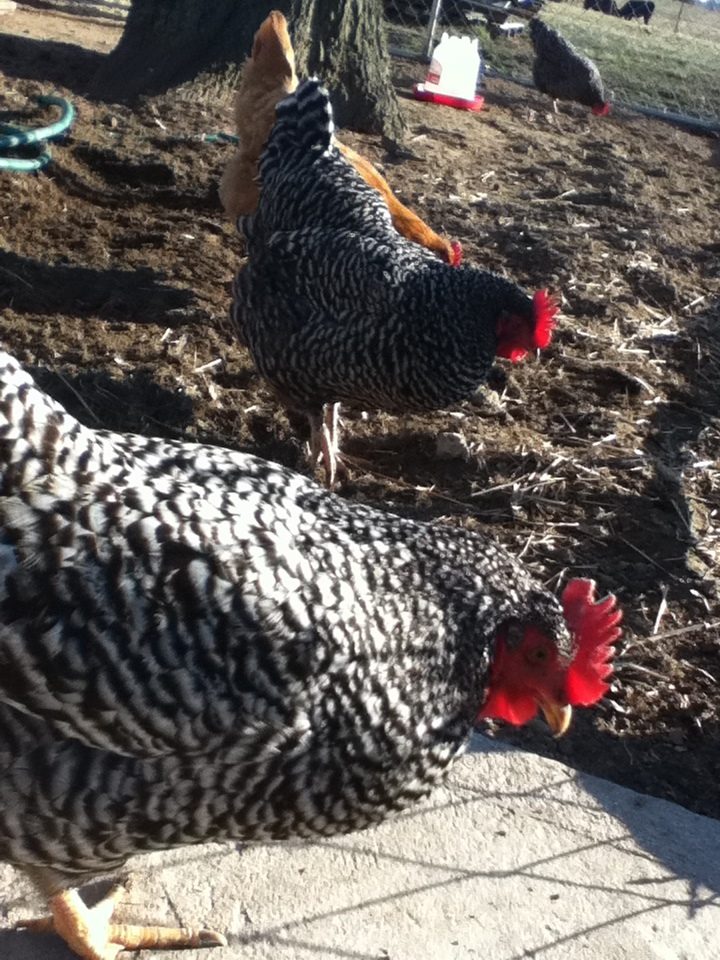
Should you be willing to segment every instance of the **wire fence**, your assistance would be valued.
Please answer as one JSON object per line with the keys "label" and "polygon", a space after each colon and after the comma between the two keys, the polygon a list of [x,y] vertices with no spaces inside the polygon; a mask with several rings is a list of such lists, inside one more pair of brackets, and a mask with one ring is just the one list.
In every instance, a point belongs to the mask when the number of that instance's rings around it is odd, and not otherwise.
{"label": "wire fence", "polygon": [[22,0],[22,5],[78,16],[89,17],[121,23],[125,20],[131,4],[131,0]]}
{"label": "wire fence", "polygon": [[650,114],[720,130],[720,0],[685,2],[676,0],[586,0],[430,0],[383,0],[391,52],[396,56],[427,60],[443,31],[478,37],[486,66],[495,74],[524,83],[531,83],[532,50],[527,27],[529,18],[537,12],[579,49],[595,61],[615,101]]}
{"label": "wire fence", "polygon": [[[391,52],[398,56],[428,61],[442,31],[479,37],[485,64],[497,75],[524,83],[531,83],[532,48],[527,33],[528,19],[537,12],[596,63],[615,101],[648,113],[720,130],[720,0],[525,0],[383,0]],[[131,4],[131,0],[23,0],[24,4],[123,22]]]}

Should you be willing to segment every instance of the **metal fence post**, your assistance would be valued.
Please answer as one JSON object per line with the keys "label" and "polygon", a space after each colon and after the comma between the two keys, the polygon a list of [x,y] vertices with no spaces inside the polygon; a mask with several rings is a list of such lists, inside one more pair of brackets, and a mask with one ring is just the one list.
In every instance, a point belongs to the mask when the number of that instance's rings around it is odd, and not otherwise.
{"label": "metal fence post", "polygon": [[684,7],[682,0],[680,0],[678,13],[674,28],[674,33],[676,34],[678,33],[679,25],[681,17]]}
{"label": "metal fence post", "polygon": [[433,0],[429,18],[427,39],[425,52],[428,58],[431,58],[434,43],[434,39],[438,20],[441,12],[443,0]]}

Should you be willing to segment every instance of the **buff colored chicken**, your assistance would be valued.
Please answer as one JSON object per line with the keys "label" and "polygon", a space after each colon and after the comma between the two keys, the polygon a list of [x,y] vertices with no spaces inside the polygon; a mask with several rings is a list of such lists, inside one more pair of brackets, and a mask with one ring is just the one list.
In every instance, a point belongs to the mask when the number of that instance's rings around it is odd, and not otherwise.
{"label": "buff colored chicken", "polygon": [[[273,11],[261,25],[255,36],[251,54],[245,64],[235,99],[235,124],[240,143],[239,149],[226,166],[220,185],[220,199],[227,214],[233,219],[255,212],[259,197],[258,162],[274,123],[276,104],[297,88],[298,80],[295,70],[295,59],[286,19],[279,11]],[[427,248],[452,265],[459,265],[463,252],[458,242],[451,242],[437,234],[420,218],[397,199],[387,182],[371,162],[346,145],[337,142],[337,147],[357,170],[366,182],[381,194],[389,207],[395,228],[407,238]]]}

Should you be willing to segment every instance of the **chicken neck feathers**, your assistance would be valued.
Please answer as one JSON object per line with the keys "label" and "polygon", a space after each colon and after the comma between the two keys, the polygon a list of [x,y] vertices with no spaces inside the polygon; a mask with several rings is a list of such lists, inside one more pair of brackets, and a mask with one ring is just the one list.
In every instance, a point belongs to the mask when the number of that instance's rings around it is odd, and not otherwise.
{"label": "chicken neck feathers", "polygon": [[332,115],[328,96],[318,82],[310,79],[278,106],[277,121],[260,164],[262,186],[257,213],[241,223],[248,241],[249,262],[235,279],[233,317],[243,342],[247,342],[259,370],[291,405],[300,410],[314,410],[328,402],[345,401],[393,410],[436,409],[471,395],[488,373],[495,355],[495,322],[504,308],[530,315],[530,300],[513,282],[475,268],[449,266],[395,232],[386,205],[339,153],[332,141]]}

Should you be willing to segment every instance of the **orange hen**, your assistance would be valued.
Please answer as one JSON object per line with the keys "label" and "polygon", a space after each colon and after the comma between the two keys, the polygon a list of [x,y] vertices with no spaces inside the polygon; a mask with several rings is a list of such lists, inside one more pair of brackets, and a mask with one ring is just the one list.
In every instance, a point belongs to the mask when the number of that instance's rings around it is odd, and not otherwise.
{"label": "orange hen", "polygon": [[[279,11],[272,11],[260,26],[255,36],[251,54],[245,63],[235,99],[234,112],[235,126],[240,143],[237,151],[227,164],[220,183],[220,199],[227,214],[233,219],[253,213],[259,200],[258,161],[275,120],[275,107],[280,100],[295,90],[298,80],[295,70],[295,57],[285,17]],[[383,196],[389,208],[395,228],[407,238],[431,250],[448,263],[458,265],[462,256],[460,245],[440,236],[412,211],[399,201],[384,178],[371,162],[346,145],[338,142],[337,146],[366,182]]]}

